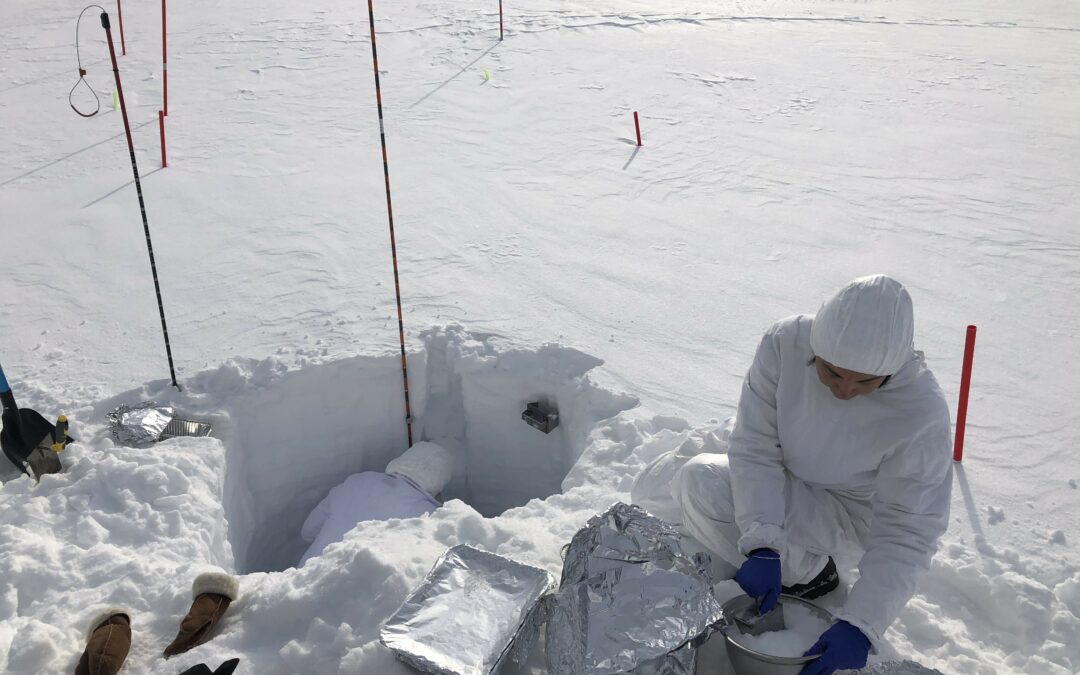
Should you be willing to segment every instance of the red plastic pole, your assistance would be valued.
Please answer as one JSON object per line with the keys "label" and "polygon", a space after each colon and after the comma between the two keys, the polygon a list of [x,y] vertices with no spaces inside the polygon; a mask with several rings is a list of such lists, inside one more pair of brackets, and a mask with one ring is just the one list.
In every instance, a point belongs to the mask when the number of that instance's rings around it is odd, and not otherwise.
{"label": "red plastic pole", "polygon": [[967,331],[959,401],[954,444],[954,461],[959,463],[962,459],[964,438],[972,365],[976,334],[976,326],[969,324]]}
{"label": "red plastic pole", "polygon": [[640,127],[639,120],[638,112],[636,110],[634,113],[634,119],[637,141],[637,146],[642,146]]}
{"label": "red plastic pole", "polygon": [[499,0],[499,16],[500,22],[499,20],[500,34],[500,41],[504,40],[503,39],[503,7],[502,0]]}
{"label": "red plastic pole", "polygon": [[161,157],[161,164],[162,168],[167,167],[165,134],[164,117],[163,111],[159,110],[159,123],[160,135]]}
{"label": "red plastic pole", "polygon": [[166,39],[166,0],[162,0],[162,31],[163,77],[163,115],[168,116],[167,93],[167,62]]}
{"label": "red plastic pole", "polygon": [[121,40],[122,50],[122,55],[126,55],[126,47],[124,37],[123,22],[122,17],[121,4],[121,0],[117,0],[117,8],[119,28]]}

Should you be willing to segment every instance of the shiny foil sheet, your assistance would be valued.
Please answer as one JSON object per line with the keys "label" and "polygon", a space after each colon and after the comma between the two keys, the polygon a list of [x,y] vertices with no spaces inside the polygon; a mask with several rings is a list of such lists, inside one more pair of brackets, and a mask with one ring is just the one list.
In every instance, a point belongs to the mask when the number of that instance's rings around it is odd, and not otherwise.
{"label": "shiny foil sheet", "polygon": [[144,446],[158,441],[162,433],[174,417],[174,409],[165,405],[160,405],[153,401],[147,401],[133,406],[121,405],[108,414],[112,434],[119,443],[131,446]]}
{"label": "shiny foil sheet", "polygon": [[687,556],[680,547],[681,536],[673,526],[650,515],[638,506],[619,503],[601,515],[595,516],[574,536],[566,552],[560,588],[553,598],[547,632],[546,655],[550,672],[554,675],[602,675],[629,673],[636,675],[694,675],[694,642],[722,617],[721,605],[713,595],[707,555]]}
{"label": "shiny foil sheet", "polygon": [[424,580],[382,628],[380,641],[393,651],[398,658],[420,671],[442,675],[488,675],[496,672],[507,661],[523,663],[543,619],[544,607],[541,598],[555,587],[555,578],[548,572],[464,545],[458,545],[444,553]]}

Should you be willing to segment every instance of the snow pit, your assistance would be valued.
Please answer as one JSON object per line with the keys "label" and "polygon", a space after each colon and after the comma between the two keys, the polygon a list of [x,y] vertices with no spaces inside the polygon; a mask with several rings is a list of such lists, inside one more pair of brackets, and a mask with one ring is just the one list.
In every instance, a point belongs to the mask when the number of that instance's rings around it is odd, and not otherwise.
{"label": "snow pit", "polygon": [[[434,440],[456,456],[454,475],[442,494],[442,500],[461,499],[487,518],[560,492],[563,479],[585,449],[596,424],[638,404],[635,398],[602,390],[583,376],[602,361],[567,347],[517,348],[493,336],[474,336],[455,326],[422,333],[423,351],[408,355],[414,441]],[[407,447],[399,356],[350,358],[326,363],[306,363],[297,368],[267,367],[257,388],[246,382],[227,402],[231,426],[221,433],[226,450],[224,505],[237,570],[242,573],[280,571],[296,565],[307,545],[299,535],[304,519],[329,490],[354,472],[382,470]],[[528,402],[544,399],[559,410],[559,426],[548,435],[527,425],[520,417]],[[227,367],[204,376],[217,389],[231,377]]]}

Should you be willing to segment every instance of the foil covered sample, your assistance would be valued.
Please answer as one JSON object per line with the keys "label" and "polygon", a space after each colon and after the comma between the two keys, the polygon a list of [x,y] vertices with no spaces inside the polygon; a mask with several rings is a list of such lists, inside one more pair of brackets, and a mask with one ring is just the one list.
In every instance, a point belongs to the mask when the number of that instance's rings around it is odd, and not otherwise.
{"label": "foil covered sample", "polygon": [[112,435],[121,444],[138,447],[155,443],[175,416],[173,408],[165,405],[160,405],[153,401],[147,401],[132,406],[121,405],[108,414]]}
{"label": "foil covered sample", "polygon": [[497,672],[506,661],[523,662],[543,618],[544,606],[540,599],[555,587],[555,578],[546,571],[464,545],[452,547],[442,555],[425,579],[381,629],[380,640],[401,660],[421,671],[441,675],[487,675]]}
{"label": "foil covered sample", "polygon": [[652,516],[638,506],[619,503],[601,515],[595,516],[574,536],[566,552],[560,588],[553,599],[547,633],[546,653],[549,670],[554,675],[607,675],[626,672],[638,675],[692,675],[694,671],[694,641],[706,634],[722,617],[721,606],[713,594],[707,555],[687,556],[680,547],[681,536],[674,526]]}

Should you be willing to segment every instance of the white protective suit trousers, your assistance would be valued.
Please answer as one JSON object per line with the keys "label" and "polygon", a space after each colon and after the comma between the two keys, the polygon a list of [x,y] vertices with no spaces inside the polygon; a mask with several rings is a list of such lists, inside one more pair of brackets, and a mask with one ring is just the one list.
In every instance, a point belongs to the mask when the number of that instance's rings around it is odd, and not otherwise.
{"label": "white protective suit trousers", "polygon": [[[641,472],[632,489],[632,501],[660,518],[680,524],[683,533],[694,538],[709,552],[737,568],[747,559],[739,549],[740,532],[735,520],[728,456],[715,451],[727,451],[723,440],[708,433],[704,444],[687,443],[677,450],[661,455]],[[784,527],[787,537],[787,548],[782,554],[782,579],[785,586],[808,582],[823,569],[829,556],[845,551],[862,550],[861,542],[867,535],[872,515],[870,501],[847,498],[832,491],[811,486],[786,473],[785,494],[786,513]],[[697,448],[714,451],[693,454]]]}

